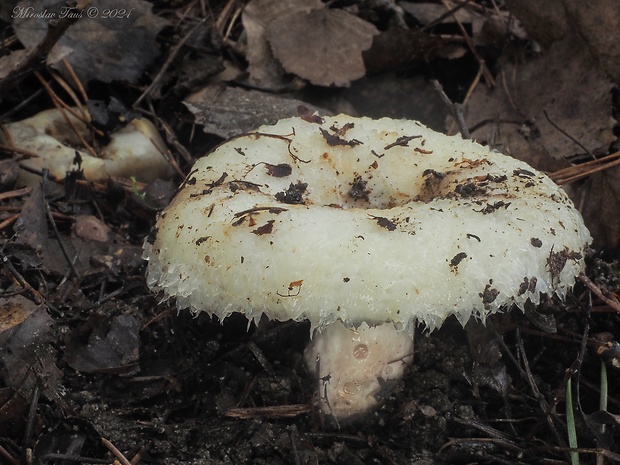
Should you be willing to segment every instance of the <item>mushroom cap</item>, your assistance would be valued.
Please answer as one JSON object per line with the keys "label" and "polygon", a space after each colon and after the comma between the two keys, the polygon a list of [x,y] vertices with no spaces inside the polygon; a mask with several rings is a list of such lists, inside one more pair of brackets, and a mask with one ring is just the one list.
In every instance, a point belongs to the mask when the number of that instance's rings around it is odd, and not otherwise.
{"label": "mushroom cap", "polygon": [[418,320],[432,330],[453,313],[464,324],[473,314],[481,318],[513,303],[522,308],[526,301],[538,303],[542,294],[565,296],[584,266],[584,250],[591,239],[580,215],[564,191],[543,174],[523,162],[492,151],[472,141],[435,132],[414,121],[358,118],[343,115],[323,118],[290,118],[228,141],[197,162],[167,209],[163,212],[151,237],[145,243],[148,286],[177,298],[178,306],[225,317],[234,312],[245,313],[249,319],[309,320],[313,327],[323,327],[340,318],[348,328],[390,321],[410,331]]}

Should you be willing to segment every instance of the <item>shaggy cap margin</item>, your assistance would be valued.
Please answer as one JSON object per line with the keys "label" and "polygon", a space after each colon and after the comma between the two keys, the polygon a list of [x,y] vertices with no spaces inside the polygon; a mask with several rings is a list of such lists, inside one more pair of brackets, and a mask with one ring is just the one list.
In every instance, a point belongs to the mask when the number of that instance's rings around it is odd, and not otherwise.
{"label": "shaggy cap margin", "polygon": [[437,133],[414,121],[359,118],[342,115],[325,118],[290,118],[228,141],[197,162],[145,245],[144,258],[148,259],[147,284],[177,299],[178,307],[207,312],[223,319],[234,312],[244,313],[249,319],[309,320],[314,330],[340,319],[348,327],[391,321],[410,332],[417,321],[433,329],[452,313],[464,324],[473,314],[481,319],[505,306],[539,302],[542,294],[565,296],[584,266],[584,250],[591,239],[580,215],[564,191],[543,174],[523,162],[492,151],[472,141]]}

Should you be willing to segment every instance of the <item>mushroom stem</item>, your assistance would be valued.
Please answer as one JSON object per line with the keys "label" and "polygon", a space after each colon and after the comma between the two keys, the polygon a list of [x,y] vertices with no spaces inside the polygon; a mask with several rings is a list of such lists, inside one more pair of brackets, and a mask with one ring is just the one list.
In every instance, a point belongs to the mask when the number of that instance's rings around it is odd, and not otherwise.
{"label": "mushroom stem", "polygon": [[331,415],[337,420],[345,420],[354,418],[378,406],[378,398],[389,386],[388,381],[401,378],[407,365],[413,360],[413,337],[406,331],[397,329],[391,321],[377,326],[369,326],[365,323],[356,329],[349,329],[339,319],[325,328],[316,330],[312,340],[305,352],[305,360],[310,371],[317,376],[321,410],[325,413]]}

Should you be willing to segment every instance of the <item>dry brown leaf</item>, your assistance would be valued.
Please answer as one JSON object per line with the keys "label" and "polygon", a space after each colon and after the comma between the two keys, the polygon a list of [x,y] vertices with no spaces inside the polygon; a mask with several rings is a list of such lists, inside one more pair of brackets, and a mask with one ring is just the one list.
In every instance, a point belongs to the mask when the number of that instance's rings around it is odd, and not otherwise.
{"label": "dry brown leaf", "polygon": [[[61,59],[66,58],[84,83],[94,79],[105,82],[120,80],[134,82],[142,75],[145,69],[160,53],[155,40],[157,35],[168,22],[152,13],[152,5],[142,0],[92,0],[91,4],[85,11],[77,23],[70,27],[52,50],[48,57],[48,64],[55,67],[64,73],[65,69]],[[46,34],[49,17],[30,17],[16,18],[13,25],[18,39],[27,47],[35,47]],[[65,3],[54,0],[28,0],[19,3],[18,7],[29,8],[37,12],[45,11],[54,18],[59,18],[62,14],[61,8],[66,8]]]}
{"label": "dry brown leaf", "polygon": [[616,84],[620,84],[620,42],[616,33],[620,30],[620,6],[617,0],[599,0],[585,9],[583,2],[576,0],[562,0],[568,13],[570,30],[576,26],[579,33],[588,43],[591,52],[601,64],[603,68],[609,74]]}
{"label": "dry brown leaf", "polygon": [[554,41],[560,40],[568,35],[580,36],[587,44],[592,55],[597,58],[603,68],[617,84],[620,84],[620,43],[617,39],[617,34],[612,32],[620,30],[620,10],[617,0],[602,0],[586,5],[580,0],[557,0],[545,2],[545,7],[541,8],[539,0],[507,0],[507,4],[510,9],[522,22],[532,37],[546,47],[550,46]]}
{"label": "dry brown leaf", "polygon": [[0,298],[0,333],[1,333],[10,329],[26,320],[40,306],[20,295],[17,295],[9,298]]}
{"label": "dry brown leaf", "polygon": [[0,309],[22,307],[26,314],[22,321],[0,333],[0,378],[5,385],[25,393],[33,389],[37,382],[42,382],[43,393],[49,398],[64,402],[60,397],[62,374],[55,365],[57,355],[55,350],[50,343],[54,340],[53,321],[48,314],[44,305],[36,305],[28,301],[25,297],[17,295],[6,299],[2,299]]}
{"label": "dry brown leaf", "polygon": [[609,145],[614,139],[612,130],[610,82],[603,73],[599,71],[594,60],[578,41],[562,41],[554,44],[547,53],[525,64],[504,63],[497,79],[497,86],[491,90],[479,85],[467,105],[466,123],[470,128],[484,121],[488,122],[472,134],[475,139],[489,143],[504,152],[523,160],[540,169],[551,171],[564,167],[568,163],[561,158],[585,152],[582,148],[550,123],[544,112],[553,123],[593,153],[606,153]]}
{"label": "dry brown leaf", "polygon": [[616,167],[595,174],[582,186],[578,189],[573,197],[581,209],[584,220],[594,239],[594,246],[606,248],[609,252],[620,251],[620,168]]}
{"label": "dry brown leaf", "polygon": [[314,84],[324,86],[348,86],[352,80],[363,77],[366,72],[361,52],[370,48],[373,38],[378,32],[373,25],[342,10],[323,9],[306,13],[300,12],[281,17],[273,21],[268,28],[268,40],[276,57],[287,71],[308,80]]}
{"label": "dry brown leaf", "polygon": [[11,53],[7,55],[0,57],[0,81],[9,78],[15,71],[19,69],[21,64],[27,60],[29,55],[28,50],[16,50]]}
{"label": "dry brown leaf", "polygon": [[277,18],[298,12],[306,12],[323,7],[322,1],[318,0],[252,0],[245,8],[242,15],[242,21],[247,37],[247,45],[246,58],[249,64],[248,70],[250,75],[250,80],[254,86],[264,89],[278,90],[286,85],[285,73],[281,65],[274,57],[266,37],[267,27]]}
{"label": "dry brown leaf", "polygon": [[264,124],[274,124],[280,119],[298,115],[297,106],[303,105],[314,111],[319,111],[321,115],[330,115],[328,111],[313,106],[299,100],[278,95],[232,87],[211,86],[204,89],[188,97],[184,103],[195,116],[196,122],[203,125],[205,132],[227,138],[251,131]]}

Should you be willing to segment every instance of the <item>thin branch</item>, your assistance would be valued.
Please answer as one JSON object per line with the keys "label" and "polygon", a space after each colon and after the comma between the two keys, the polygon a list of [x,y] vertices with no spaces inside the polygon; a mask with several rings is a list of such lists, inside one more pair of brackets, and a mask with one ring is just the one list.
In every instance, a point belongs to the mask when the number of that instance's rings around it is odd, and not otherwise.
{"label": "thin branch", "polygon": [[[459,28],[464,39],[468,47],[474,56],[483,66],[483,74],[487,84],[491,87],[495,87],[495,80],[483,59],[479,54],[473,42],[464,27],[460,20],[451,12],[453,18],[455,22]],[[447,0],[441,0],[447,10],[452,10]]]}
{"label": "thin branch", "polygon": [[457,123],[459,127],[459,131],[464,139],[470,139],[470,133],[466,125],[464,117],[464,110],[462,104],[452,102],[444,91],[440,83],[436,80],[432,80],[431,83],[439,95],[444,104],[447,106],[450,112]]}
{"label": "thin branch", "polygon": [[207,18],[204,18],[192,27],[173,49],[163,65],[148,87],[145,90],[138,98],[133,105],[133,109],[137,107],[143,99],[147,97],[156,85],[158,85],[161,80],[168,69],[172,64],[177,55],[181,49],[194,32],[196,30],[206,22]]}
{"label": "thin branch", "polygon": [[620,165],[620,151],[619,151],[594,160],[589,161],[581,164],[568,167],[548,174],[551,179],[558,184],[561,185],[567,184],[587,177],[597,172],[603,171],[616,166]]}
{"label": "thin branch", "polygon": [[584,285],[611,308],[616,312],[620,313],[620,302],[612,295],[608,297],[604,294],[602,289],[593,282],[586,276],[582,274],[578,278]]}

